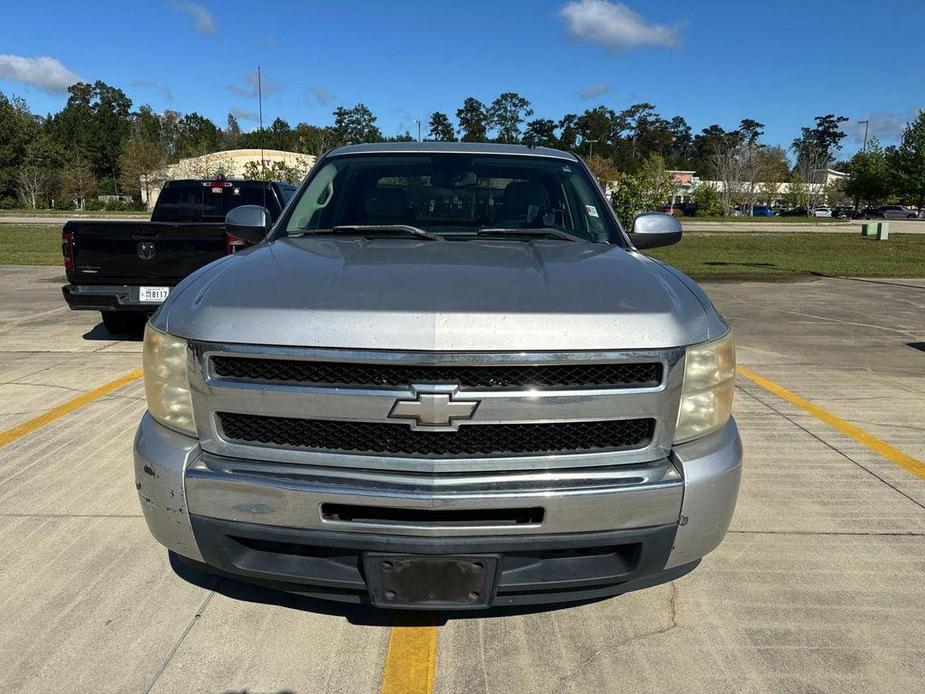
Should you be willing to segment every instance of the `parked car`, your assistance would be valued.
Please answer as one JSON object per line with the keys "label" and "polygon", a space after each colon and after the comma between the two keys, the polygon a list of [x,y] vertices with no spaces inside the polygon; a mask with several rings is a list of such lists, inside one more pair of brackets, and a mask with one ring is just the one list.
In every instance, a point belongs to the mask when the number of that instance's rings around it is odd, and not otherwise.
{"label": "parked car", "polygon": [[148,316],[156,310],[176,284],[193,271],[242,247],[245,242],[226,233],[224,218],[228,211],[240,205],[257,203],[267,208],[272,219],[277,217],[296,189],[289,183],[215,179],[166,181],[157,199],[150,222],[83,220],[66,222],[62,234],[62,249],[68,284],[61,289],[71,310],[99,310],[106,329],[115,335],[140,332]]}
{"label": "parked car", "polygon": [[682,208],[684,216],[689,217],[696,217],[698,208],[696,202],[692,201],[690,202],[683,203]]}
{"label": "parked car", "polygon": [[757,217],[771,217],[775,215],[774,211],[771,207],[765,206],[755,206],[752,211],[752,216]]}
{"label": "parked car", "polygon": [[663,205],[660,211],[666,214],[670,214],[677,217],[678,216],[692,217],[696,215],[697,206],[695,202],[686,202],[673,205]]}
{"label": "parked car", "polygon": [[326,153],[275,223],[262,205],[241,206],[227,213],[227,231],[256,245],[209,265],[180,283],[149,322],[143,346],[147,409],[135,439],[135,484],[149,529],[177,558],[209,571],[321,598],[409,609],[471,609],[599,598],[670,581],[690,571],[722,540],[735,507],[743,451],[731,413],[736,357],[730,328],[698,285],[678,271],[638,251],[679,242],[682,224],[674,217],[652,212],[627,221],[626,234],[587,166],[572,153],[513,145],[415,142],[353,145]]}
{"label": "parked car", "polygon": [[808,211],[806,207],[796,207],[783,212],[781,212],[780,216],[784,217],[803,217],[808,216]]}
{"label": "parked car", "polygon": [[682,207],[679,205],[672,206],[668,205],[664,205],[660,210],[661,213],[670,215],[676,217],[681,217],[685,216]]}
{"label": "parked car", "polygon": [[853,218],[856,212],[855,208],[848,206],[835,206],[832,210],[832,216],[839,219],[849,219]]}
{"label": "parked car", "polygon": [[812,217],[823,218],[832,218],[832,212],[831,208],[822,206],[823,207],[816,207],[813,211]]}
{"label": "parked car", "polygon": [[902,205],[886,205],[876,208],[872,216],[875,218],[888,219],[913,219],[918,217],[918,213]]}

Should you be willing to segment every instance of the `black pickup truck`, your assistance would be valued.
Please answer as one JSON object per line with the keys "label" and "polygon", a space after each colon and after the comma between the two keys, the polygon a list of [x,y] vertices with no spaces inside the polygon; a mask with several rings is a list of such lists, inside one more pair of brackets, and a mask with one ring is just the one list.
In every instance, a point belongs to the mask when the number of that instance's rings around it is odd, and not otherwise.
{"label": "black pickup truck", "polygon": [[289,183],[231,180],[175,180],[166,182],[158,198],[150,222],[104,221],[68,221],[62,230],[62,249],[68,284],[63,287],[63,295],[72,310],[100,310],[105,328],[112,334],[130,334],[140,330],[149,314],[156,310],[174,286],[195,270],[245,245],[244,241],[226,233],[224,222],[225,214],[234,207],[251,204],[262,205],[269,210],[271,219],[276,219],[296,189]]}

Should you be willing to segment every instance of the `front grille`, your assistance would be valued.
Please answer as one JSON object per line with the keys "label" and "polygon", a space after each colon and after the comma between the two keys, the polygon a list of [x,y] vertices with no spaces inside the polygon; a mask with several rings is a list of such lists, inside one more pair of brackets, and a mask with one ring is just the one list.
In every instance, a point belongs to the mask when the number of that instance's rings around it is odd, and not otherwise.
{"label": "front grille", "polygon": [[657,362],[526,365],[521,364],[471,365],[428,365],[311,361],[242,357],[216,356],[212,358],[213,371],[219,376],[251,381],[276,382],[293,382],[308,385],[355,387],[402,387],[422,383],[455,383],[464,388],[505,389],[538,387],[545,388],[634,388],[659,386],[662,379],[662,364]]}
{"label": "front grille", "polygon": [[563,454],[624,450],[644,447],[651,441],[654,428],[654,419],[640,419],[532,424],[463,425],[455,432],[414,431],[406,424],[395,424],[274,417],[232,413],[217,413],[224,437],[232,441],[336,453],[436,458],[447,457]]}

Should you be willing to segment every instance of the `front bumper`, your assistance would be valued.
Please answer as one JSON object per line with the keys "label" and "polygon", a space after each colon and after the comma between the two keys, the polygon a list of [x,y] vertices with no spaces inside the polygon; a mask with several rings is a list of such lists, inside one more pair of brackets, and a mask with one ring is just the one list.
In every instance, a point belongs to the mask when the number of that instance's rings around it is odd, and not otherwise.
{"label": "front bumper", "polygon": [[62,287],[62,293],[69,307],[74,310],[153,312],[159,308],[160,303],[144,302],[139,301],[139,286],[127,285],[83,285],[67,284]]}
{"label": "front bumper", "polygon": [[[356,602],[368,601],[368,583],[362,569],[366,552],[390,552],[414,555],[496,555],[500,562],[490,606],[579,600],[617,594],[670,580],[691,570],[723,538],[734,510],[741,468],[742,450],[734,420],[716,434],[674,448],[670,458],[645,464],[468,475],[432,475],[339,469],[227,458],[202,453],[197,440],[169,431],[145,414],[135,440],[136,484],[149,528],[156,539],[178,555],[217,572],[307,595]],[[330,513],[331,508],[354,510],[348,513]],[[505,516],[510,509],[531,511]]]}

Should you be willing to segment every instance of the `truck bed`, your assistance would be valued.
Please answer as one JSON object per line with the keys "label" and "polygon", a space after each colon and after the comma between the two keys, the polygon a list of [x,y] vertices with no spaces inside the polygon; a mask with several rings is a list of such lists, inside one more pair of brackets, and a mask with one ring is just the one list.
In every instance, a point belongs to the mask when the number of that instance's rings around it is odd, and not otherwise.
{"label": "truck bed", "polygon": [[73,239],[73,269],[67,269],[67,280],[73,284],[89,285],[146,284],[174,286],[190,273],[226,254],[226,237],[223,223],[128,222],[124,221],[68,221],[64,227],[64,235],[71,234]]}

